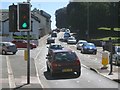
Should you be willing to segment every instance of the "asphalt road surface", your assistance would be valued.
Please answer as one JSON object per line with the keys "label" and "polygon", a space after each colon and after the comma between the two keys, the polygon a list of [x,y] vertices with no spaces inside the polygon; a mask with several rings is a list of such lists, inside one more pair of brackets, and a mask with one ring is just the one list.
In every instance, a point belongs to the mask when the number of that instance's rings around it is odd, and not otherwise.
{"label": "asphalt road surface", "polygon": [[[72,74],[62,74],[55,77],[51,77],[50,73],[48,72],[47,71],[46,62],[46,58],[47,50],[48,52],[47,46],[50,46],[46,44],[46,41],[47,35],[39,40],[39,46],[35,49],[31,50],[31,58],[33,58],[32,62],[35,61],[35,65],[37,69],[37,74],[40,80],[43,89],[44,88],[118,88],[119,84],[118,83],[108,79],[82,66],[82,71],[81,76],[77,78]],[[9,83],[8,76],[8,65],[10,63],[12,67],[11,66],[11,71],[14,71],[21,67],[23,65],[17,66],[13,66],[13,64],[12,63],[18,59],[23,58],[23,50],[19,50],[16,55],[7,55],[7,57],[6,59],[6,55],[0,56],[2,59],[1,61],[0,59],[0,63],[2,63],[0,71],[2,71],[1,75],[2,73],[2,81],[6,82],[1,85],[6,88],[9,87],[8,81]],[[56,38],[56,42],[59,43],[60,43],[65,47],[70,48],[76,52],[81,62],[81,64],[86,65],[91,65],[97,63],[101,63],[100,58],[101,60],[101,54],[99,53],[96,54],[98,55],[92,55],[84,54],[84,55],[79,52],[81,51],[76,50],[76,49],[75,45],[67,45],[67,44],[63,42],[59,42],[59,37],[61,37],[62,33],[59,33],[58,36],[58,38]],[[22,74],[18,71],[20,73],[16,73],[16,75],[12,77],[14,77],[19,78],[16,76],[20,76],[17,74]],[[10,62],[8,64],[7,60],[8,57]],[[34,76],[34,73],[33,73],[30,75]],[[31,69],[33,69],[32,66],[31,64]],[[26,71],[25,69],[24,74]],[[14,61],[12,62],[10,61]],[[15,62],[17,63],[19,62]]]}

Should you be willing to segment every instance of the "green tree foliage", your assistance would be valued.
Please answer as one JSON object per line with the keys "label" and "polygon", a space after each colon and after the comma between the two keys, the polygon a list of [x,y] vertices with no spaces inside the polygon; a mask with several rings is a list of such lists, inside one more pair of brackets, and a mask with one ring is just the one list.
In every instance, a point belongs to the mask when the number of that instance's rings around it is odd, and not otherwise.
{"label": "green tree foliage", "polygon": [[[104,27],[109,27],[113,28],[114,27],[118,27],[118,10],[119,12],[118,2],[70,2],[67,6],[66,8],[63,8],[56,11],[56,23],[57,21],[56,26],[59,27],[69,27],[70,25],[72,32],[73,32],[77,33],[81,38],[84,37],[85,39],[87,33],[91,37],[97,35],[96,33],[99,33],[97,29],[97,28]],[[104,31],[103,34],[105,34]]]}
{"label": "green tree foliage", "polygon": [[64,28],[68,26],[67,17],[66,7],[56,10],[55,14],[56,18],[56,24],[57,28]]}

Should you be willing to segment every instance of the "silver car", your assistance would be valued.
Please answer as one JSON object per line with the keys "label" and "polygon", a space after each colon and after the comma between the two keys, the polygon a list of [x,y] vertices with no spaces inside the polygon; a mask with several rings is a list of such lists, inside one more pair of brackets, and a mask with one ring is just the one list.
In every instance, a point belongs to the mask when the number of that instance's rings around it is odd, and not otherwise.
{"label": "silver car", "polygon": [[10,42],[0,42],[0,53],[4,55],[8,53],[9,52],[13,52],[11,53],[16,54],[17,50],[16,45]]}
{"label": "silver car", "polygon": [[120,46],[115,46],[114,50],[115,48],[115,51],[112,58],[114,63],[117,65],[120,65]]}
{"label": "silver car", "polygon": [[70,37],[67,39],[67,43],[70,44],[76,44],[76,39],[74,37]]}
{"label": "silver car", "polygon": [[77,49],[77,50],[81,50],[83,44],[88,42],[85,40],[79,40],[76,45]]}

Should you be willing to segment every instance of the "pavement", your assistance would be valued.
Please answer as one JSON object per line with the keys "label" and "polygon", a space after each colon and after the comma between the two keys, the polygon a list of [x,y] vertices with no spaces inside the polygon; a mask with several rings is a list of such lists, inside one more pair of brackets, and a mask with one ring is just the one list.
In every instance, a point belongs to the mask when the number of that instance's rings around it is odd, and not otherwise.
{"label": "pavement", "polygon": [[[106,65],[107,66],[102,65],[102,63],[95,63],[95,65],[91,64],[87,65],[81,65],[83,66],[93,71],[94,71],[99,74],[103,76],[104,76],[104,77],[117,82],[120,83],[120,66],[118,66],[114,64],[112,64],[112,72],[109,71],[111,71],[111,67],[110,64]],[[101,53],[101,56],[103,52],[101,47],[97,48],[99,49],[99,52],[97,53]],[[106,51],[108,54],[110,53]],[[101,60],[102,62],[102,57]]]}
{"label": "pavement", "polygon": [[[32,57],[30,60],[30,74],[28,75],[27,71],[28,69],[27,64],[27,60],[26,62],[22,56],[19,56],[15,57],[9,56],[9,59],[7,55],[6,57],[6,62],[7,60],[6,64],[7,63],[8,72],[6,70],[6,74],[9,76],[7,76],[8,80],[7,79],[6,83],[4,79],[3,81],[4,77],[3,75],[2,78],[2,83],[1,81],[2,85],[2,90],[11,90],[9,89],[14,90],[22,90],[30,88],[28,89],[31,90],[32,90],[36,88],[39,89],[37,88],[41,88],[40,90],[42,90],[42,88],[40,83],[41,83],[38,76],[37,75],[35,65],[34,60]],[[8,87],[7,88],[3,85],[8,84]],[[27,76],[31,75],[30,76],[30,77]],[[17,59],[17,63],[16,61]]]}

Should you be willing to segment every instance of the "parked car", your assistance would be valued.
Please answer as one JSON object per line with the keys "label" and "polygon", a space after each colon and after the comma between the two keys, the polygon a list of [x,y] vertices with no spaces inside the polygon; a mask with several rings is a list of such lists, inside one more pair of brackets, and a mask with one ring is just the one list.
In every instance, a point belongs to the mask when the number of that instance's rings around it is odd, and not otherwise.
{"label": "parked car", "polygon": [[112,59],[113,61],[116,65],[120,65],[120,46],[115,46],[114,50],[115,49]]}
{"label": "parked car", "polygon": [[[17,48],[27,48],[27,41],[25,40],[14,40],[11,42],[15,44]],[[30,48],[32,49],[37,47],[36,44],[32,43],[30,43]]]}
{"label": "parked car", "polygon": [[77,49],[77,50],[81,50],[82,45],[88,42],[85,40],[79,40],[76,45]]}
{"label": "parked car", "polygon": [[13,52],[11,53],[16,54],[17,50],[16,45],[10,42],[0,42],[0,53],[4,55],[8,53],[9,52]]}
{"label": "parked car", "polygon": [[74,37],[70,37],[67,39],[67,43],[70,44],[76,44],[76,39]]}
{"label": "parked car", "polygon": [[64,47],[59,44],[50,44],[50,46],[46,48],[48,48],[48,55],[54,50],[62,50],[63,48]]}
{"label": "parked car", "polygon": [[65,49],[63,50],[56,50],[52,51],[51,55],[48,56],[47,59],[46,63],[47,67],[47,71],[51,73],[52,76],[54,76],[58,74],[65,73],[72,73],[76,72],[77,77],[79,77],[81,73],[81,66],[80,61],[75,52],[74,52],[70,50]]}
{"label": "parked car", "polygon": [[50,37],[50,35],[47,39],[47,44],[55,43],[55,38],[54,37]]}
{"label": "parked car", "polygon": [[94,43],[86,43],[84,44],[83,44],[81,49],[81,53],[89,53],[96,54],[97,53],[97,49]]}

